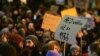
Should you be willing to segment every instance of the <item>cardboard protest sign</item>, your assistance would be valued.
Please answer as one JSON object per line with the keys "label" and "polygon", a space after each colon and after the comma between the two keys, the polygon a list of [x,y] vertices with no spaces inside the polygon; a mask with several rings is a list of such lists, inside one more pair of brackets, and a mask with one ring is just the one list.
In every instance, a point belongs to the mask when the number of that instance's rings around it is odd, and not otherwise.
{"label": "cardboard protest sign", "polygon": [[59,16],[54,15],[46,13],[43,18],[42,28],[48,30],[49,29],[54,32],[55,32],[56,29],[58,25],[61,20],[61,17]]}
{"label": "cardboard protest sign", "polygon": [[61,16],[64,17],[65,15],[74,16],[78,16],[78,14],[76,10],[76,8],[68,8],[70,9],[66,9],[62,11],[61,12]]}
{"label": "cardboard protest sign", "polygon": [[56,32],[55,33],[55,39],[61,41],[66,42],[70,44],[76,44],[76,35],[79,30],[86,24],[87,20],[85,19],[75,19],[79,17],[67,16],[65,16],[62,20],[57,28]]}

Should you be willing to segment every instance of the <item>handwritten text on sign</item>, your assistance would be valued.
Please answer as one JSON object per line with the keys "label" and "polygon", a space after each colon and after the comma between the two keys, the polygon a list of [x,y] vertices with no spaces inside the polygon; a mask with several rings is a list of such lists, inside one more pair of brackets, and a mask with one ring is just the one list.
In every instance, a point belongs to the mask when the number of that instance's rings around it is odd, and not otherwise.
{"label": "handwritten text on sign", "polygon": [[83,27],[87,20],[85,19],[75,19],[78,17],[66,16],[62,19],[62,20],[55,33],[55,39],[65,42],[72,44],[75,44],[76,42],[76,38],[75,38],[78,31]]}

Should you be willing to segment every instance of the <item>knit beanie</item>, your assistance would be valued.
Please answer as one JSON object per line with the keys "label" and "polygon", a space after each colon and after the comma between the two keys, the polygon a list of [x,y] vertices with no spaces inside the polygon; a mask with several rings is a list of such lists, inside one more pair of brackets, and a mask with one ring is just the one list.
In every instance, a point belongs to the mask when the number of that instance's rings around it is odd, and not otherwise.
{"label": "knit beanie", "polygon": [[36,46],[39,42],[37,36],[33,35],[29,35],[24,39],[27,40],[32,40],[35,45]]}

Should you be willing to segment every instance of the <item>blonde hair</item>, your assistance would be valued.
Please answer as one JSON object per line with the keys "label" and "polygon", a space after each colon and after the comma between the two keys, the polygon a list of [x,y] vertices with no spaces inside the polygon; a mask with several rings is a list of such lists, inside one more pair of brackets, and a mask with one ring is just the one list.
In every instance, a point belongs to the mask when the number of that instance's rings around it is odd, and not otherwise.
{"label": "blonde hair", "polygon": [[75,44],[76,45],[72,45],[70,48],[70,52],[71,51],[74,49],[76,49],[80,51],[80,47],[79,46]]}
{"label": "blonde hair", "polygon": [[54,46],[57,46],[60,50],[60,46],[58,42],[54,40],[49,42],[48,41],[49,48],[50,50],[54,50]]}

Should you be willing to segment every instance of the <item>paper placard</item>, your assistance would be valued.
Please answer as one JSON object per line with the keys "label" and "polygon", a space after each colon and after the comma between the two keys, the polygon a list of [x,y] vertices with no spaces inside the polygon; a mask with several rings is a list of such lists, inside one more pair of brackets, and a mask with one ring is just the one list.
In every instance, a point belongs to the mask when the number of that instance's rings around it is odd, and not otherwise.
{"label": "paper placard", "polygon": [[43,18],[42,28],[48,30],[49,29],[54,32],[55,32],[56,29],[58,25],[61,20],[61,17],[59,16],[54,15],[46,13]]}
{"label": "paper placard", "polygon": [[65,15],[74,16],[78,16],[78,14],[76,10],[76,8],[68,8],[70,9],[66,9],[62,11],[61,12],[61,16],[64,17]]}
{"label": "paper placard", "polygon": [[79,30],[86,24],[87,20],[85,19],[75,19],[79,17],[66,16],[62,19],[62,20],[57,28],[56,32],[55,33],[55,39],[61,41],[66,42],[70,44],[76,44],[76,35]]}

